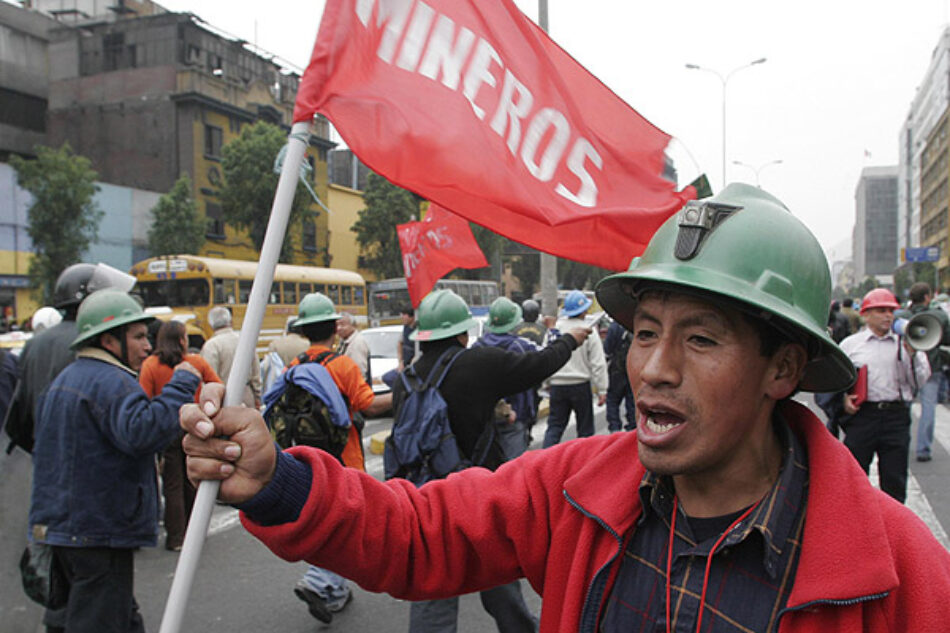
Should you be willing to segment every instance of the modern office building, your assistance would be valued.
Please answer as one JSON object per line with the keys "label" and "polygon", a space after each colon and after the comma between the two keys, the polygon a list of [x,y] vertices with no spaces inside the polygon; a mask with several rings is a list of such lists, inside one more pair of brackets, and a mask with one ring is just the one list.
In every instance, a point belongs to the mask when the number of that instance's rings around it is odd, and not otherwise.
{"label": "modern office building", "polygon": [[[941,35],[933,51],[930,64],[913,100],[899,137],[898,214],[898,257],[900,248],[923,246],[926,242],[922,230],[927,221],[922,215],[922,205],[923,201],[922,182],[924,175],[922,167],[923,156],[928,140],[950,105],[950,26]],[[895,261],[895,266],[901,262]]]}
{"label": "modern office building", "polygon": [[856,189],[856,220],[852,236],[855,276],[857,283],[869,276],[879,278],[892,275],[898,258],[897,232],[898,216],[898,181],[899,167],[895,166],[869,167],[863,169]]}
{"label": "modern office building", "polygon": [[920,246],[935,246],[939,248],[940,258],[936,264],[938,269],[940,285],[945,287],[950,279],[950,270],[948,266],[948,215],[950,211],[948,204],[950,177],[948,130],[950,119],[946,110],[943,115],[932,129],[927,137],[920,156],[921,179],[920,186]]}

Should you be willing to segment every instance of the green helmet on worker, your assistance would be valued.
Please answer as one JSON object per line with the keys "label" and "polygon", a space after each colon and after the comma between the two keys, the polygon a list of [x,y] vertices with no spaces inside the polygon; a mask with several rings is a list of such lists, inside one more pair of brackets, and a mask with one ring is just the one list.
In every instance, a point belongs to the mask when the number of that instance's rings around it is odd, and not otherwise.
{"label": "green helmet on worker", "polygon": [[612,318],[631,330],[638,297],[646,289],[665,289],[728,300],[733,306],[764,321],[793,340],[803,342],[810,355],[799,388],[805,391],[839,391],[848,388],[855,381],[855,370],[851,361],[829,336],[826,325],[831,298],[831,280],[826,258],[817,239],[778,199],[756,187],[733,183],[712,198],[689,202],[660,227],[641,256],[634,258],[627,272],[612,275],[599,282],[596,291],[598,302]]}
{"label": "green helmet on worker", "polygon": [[308,294],[303,298],[299,305],[297,318],[293,323],[292,328],[296,330],[305,325],[326,321],[339,319],[341,315],[335,311],[335,307],[331,299],[322,293],[317,292]]}
{"label": "green helmet on worker", "polygon": [[78,335],[71,344],[72,349],[94,342],[99,335],[136,322],[145,322],[152,321],[154,317],[144,312],[140,304],[129,294],[120,290],[107,288],[93,292],[86,297],[79,306],[76,323],[77,323]]}
{"label": "green helmet on worker", "polygon": [[491,332],[500,334],[508,332],[521,323],[523,314],[522,307],[512,301],[506,297],[498,297],[490,306],[488,320],[485,327]]}
{"label": "green helmet on worker", "polygon": [[409,338],[424,342],[446,339],[466,332],[477,324],[472,316],[468,306],[462,298],[450,290],[440,289],[430,293],[421,301],[416,313],[417,330]]}

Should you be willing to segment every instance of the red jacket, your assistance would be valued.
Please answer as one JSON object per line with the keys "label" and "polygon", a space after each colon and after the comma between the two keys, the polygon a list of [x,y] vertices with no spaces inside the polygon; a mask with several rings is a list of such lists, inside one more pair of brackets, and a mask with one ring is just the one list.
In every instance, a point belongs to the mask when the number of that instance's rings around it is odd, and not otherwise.
{"label": "red jacket", "polygon": [[[258,526],[242,516],[245,526],[278,555],[289,560],[305,559],[338,572],[369,590],[409,599],[437,598],[463,594],[526,577],[543,599],[540,632],[594,631],[606,595],[610,568],[621,550],[623,539],[642,512],[636,489],[645,471],[638,459],[635,432],[593,437],[527,453],[493,472],[475,467],[418,488],[400,479],[381,483],[367,474],[343,469],[332,457],[313,449],[291,448],[295,457],[310,464],[313,476],[310,495],[297,521],[269,527]],[[779,620],[779,633],[843,631],[945,631],[950,625],[950,556],[913,512],[872,487],[846,448],[803,406],[790,403],[782,412],[807,449],[810,465],[808,503],[801,556],[786,613]]]}

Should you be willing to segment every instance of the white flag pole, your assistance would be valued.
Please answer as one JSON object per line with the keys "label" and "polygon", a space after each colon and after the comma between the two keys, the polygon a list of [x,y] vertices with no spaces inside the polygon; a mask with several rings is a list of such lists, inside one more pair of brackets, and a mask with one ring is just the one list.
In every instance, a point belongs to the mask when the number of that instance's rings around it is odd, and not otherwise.
{"label": "white flag pole", "polygon": [[[299,169],[309,142],[310,122],[301,122],[293,124],[289,138],[289,146],[280,176],[245,316],[241,326],[239,341],[227,384],[224,406],[237,406],[241,404],[243,391],[252,361],[256,361],[255,349],[276,266],[284,239],[299,176]],[[219,481],[202,481],[199,486],[182,549],[164,612],[160,633],[177,633],[180,628],[220,485]]]}

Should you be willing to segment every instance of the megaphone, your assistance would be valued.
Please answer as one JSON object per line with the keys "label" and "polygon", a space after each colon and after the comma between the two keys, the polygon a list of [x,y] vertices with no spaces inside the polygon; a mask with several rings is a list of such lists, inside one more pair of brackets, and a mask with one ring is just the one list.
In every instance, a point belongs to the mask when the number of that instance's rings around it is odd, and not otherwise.
{"label": "megaphone", "polygon": [[899,335],[904,337],[912,348],[919,351],[928,351],[939,345],[943,337],[943,331],[940,321],[932,315],[921,312],[910,319],[898,318],[893,322],[892,330]]}

